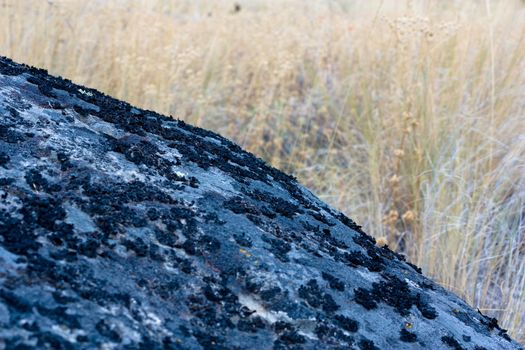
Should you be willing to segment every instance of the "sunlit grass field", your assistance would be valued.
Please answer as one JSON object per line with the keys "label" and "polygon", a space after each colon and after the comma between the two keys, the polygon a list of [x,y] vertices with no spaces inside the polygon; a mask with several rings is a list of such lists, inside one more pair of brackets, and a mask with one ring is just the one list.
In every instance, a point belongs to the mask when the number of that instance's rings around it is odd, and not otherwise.
{"label": "sunlit grass field", "polygon": [[219,132],[284,171],[295,174],[300,181],[333,206],[349,215],[382,243],[405,254],[427,274],[487,314],[497,317],[518,341],[525,341],[525,2],[508,1],[296,0],[211,1],[129,0],[0,0],[0,54],[50,71],[141,106]]}

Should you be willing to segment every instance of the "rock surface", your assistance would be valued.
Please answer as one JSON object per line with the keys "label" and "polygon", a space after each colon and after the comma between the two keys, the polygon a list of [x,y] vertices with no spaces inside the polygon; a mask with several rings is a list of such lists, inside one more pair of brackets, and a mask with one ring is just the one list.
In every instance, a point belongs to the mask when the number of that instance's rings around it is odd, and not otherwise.
{"label": "rock surface", "polygon": [[218,135],[122,102],[35,69],[0,57],[0,349],[362,349],[521,349],[492,318],[486,317],[421,274],[419,269],[388,249],[375,247],[373,239],[351,220],[323,203],[297,182]]}

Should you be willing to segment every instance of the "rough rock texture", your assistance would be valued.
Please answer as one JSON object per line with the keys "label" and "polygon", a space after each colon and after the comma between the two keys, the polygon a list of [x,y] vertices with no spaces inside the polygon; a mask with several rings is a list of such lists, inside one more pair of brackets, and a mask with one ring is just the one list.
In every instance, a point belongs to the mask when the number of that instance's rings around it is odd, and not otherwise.
{"label": "rough rock texture", "polygon": [[0,57],[0,348],[10,349],[354,349],[521,349],[495,321],[470,308],[465,302],[420,274],[420,270],[389,249],[375,247],[373,239],[351,220],[323,203],[289,176],[269,166],[231,142],[211,132],[141,109],[37,70]]}

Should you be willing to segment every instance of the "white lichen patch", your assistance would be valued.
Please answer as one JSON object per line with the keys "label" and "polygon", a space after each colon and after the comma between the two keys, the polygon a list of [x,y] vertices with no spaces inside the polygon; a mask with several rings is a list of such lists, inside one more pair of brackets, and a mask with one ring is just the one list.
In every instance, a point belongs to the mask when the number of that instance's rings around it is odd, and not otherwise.
{"label": "white lichen patch", "polygon": [[298,334],[299,334],[308,338],[312,340],[318,340],[318,337],[314,334],[311,332],[305,332],[300,330],[299,332],[298,330]]}
{"label": "white lichen patch", "polygon": [[0,198],[3,198],[0,202],[0,210],[5,211],[10,213],[11,217],[17,218],[20,219],[24,216],[17,211],[22,208],[22,204],[19,198],[8,193],[2,190],[0,190]]}
{"label": "white lichen patch", "polygon": [[362,277],[366,280],[372,282],[379,282],[380,278],[378,274],[376,273],[369,272],[368,270],[358,269],[354,269],[355,273],[356,272]]}
{"label": "white lichen patch", "polygon": [[77,336],[81,335],[85,335],[87,333],[83,330],[77,329],[71,329],[63,325],[56,325],[56,324],[51,326],[52,331],[58,335],[72,343],[76,343],[76,340]]}
{"label": "white lichen patch", "polygon": [[253,311],[256,311],[254,313],[269,323],[272,324],[278,321],[284,321],[289,322],[293,321],[285,312],[279,311],[275,311],[266,309],[261,303],[252,296],[247,294],[240,294],[238,298],[239,299],[239,303]]}
{"label": "white lichen patch", "polygon": [[174,172],[177,176],[182,177],[188,176],[187,175],[187,174],[183,172],[175,170]]}
{"label": "white lichen patch", "polygon": [[90,96],[93,96],[93,93],[89,91],[87,91],[83,89],[78,89],[78,92],[84,95],[92,97]]}
{"label": "white lichen patch", "polygon": [[421,289],[421,287],[415,282],[409,279],[405,278],[405,282],[413,288],[417,289]]}
{"label": "white lichen patch", "polygon": [[146,315],[147,316],[144,321],[144,323],[150,326],[159,327],[162,325],[162,320],[155,314],[151,312],[147,312]]}
{"label": "white lichen patch", "polygon": [[7,250],[2,247],[0,247],[0,272],[4,269],[12,268],[15,269],[24,267],[27,264],[17,262],[17,256],[13,254]]}
{"label": "white lichen patch", "polygon": [[98,230],[91,217],[76,207],[65,203],[64,208],[66,211],[66,217],[65,222],[74,226],[75,230],[80,233],[91,232]]}
{"label": "white lichen patch", "polygon": [[194,176],[196,176],[200,183],[198,191],[202,193],[211,192],[216,192],[222,195],[227,197],[238,194],[238,191],[233,188],[232,183],[232,178],[220,170],[215,168],[211,168],[205,172],[197,171],[193,171]]}
{"label": "white lichen patch", "polygon": [[[102,170],[108,171],[113,175],[122,179],[123,181],[128,182],[135,180],[138,180],[144,182],[146,179],[145,175],[141,172],[139,170],[135,164],[126,160],[127,161],[122,161],[126,158],[121,154],[114,152],[107,152],[105,156],[109,163],[106,163],[106,166]],[[125,166],[122,165],[125,164]]]}
{"label": "white lichen patch", "polygon": [[91,116],[89,116],[85,123],[82,123],[85,127],[93,131],[108,135],[113,137],[118,138],[122,137],[125,133],[121,130],[117,128],[112,124],[106,122],[98,118]]}

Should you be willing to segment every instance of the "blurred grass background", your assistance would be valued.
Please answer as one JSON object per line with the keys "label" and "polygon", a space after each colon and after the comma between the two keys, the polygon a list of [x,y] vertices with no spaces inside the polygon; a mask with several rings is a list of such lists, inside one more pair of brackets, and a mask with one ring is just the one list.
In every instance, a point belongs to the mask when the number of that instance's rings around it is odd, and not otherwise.
{"label": "blurred grass background", "polygon": [[294,174],[320,197],[358,222],[381,243],[405,254],[426,273],[488,315],[497,317],[517,340],[525,343],[525,4],[521,1],[478,1],[270,0],[234,1],[148,0],[0,0],[0,54],[45,69],[142,107],[170,115],[221,133],[284,171]]}

